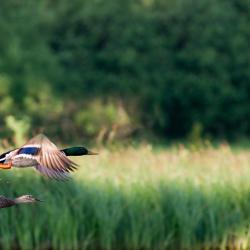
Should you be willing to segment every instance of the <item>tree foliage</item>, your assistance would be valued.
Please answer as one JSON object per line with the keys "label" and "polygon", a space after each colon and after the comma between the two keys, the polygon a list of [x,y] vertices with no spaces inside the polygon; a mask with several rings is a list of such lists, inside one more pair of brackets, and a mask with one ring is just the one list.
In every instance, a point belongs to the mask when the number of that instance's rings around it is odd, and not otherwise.
{"label": "tree foliage", "polygon": [[[66,139],[78,138],[79,134],[93,137],[93,129],[88,135],[89,127],[95,127],[95,137],[103,127],[111,127],[119,122],[119,115],[110,122],[108,107],[113,105],[117,110],[112,113],[118,114],[121,106],[131,119],[126,119],[131,126],[138,125],[146,130],[169,138],[186,136],[196,124],[200,124],[205,135],[230,137],[250,135],[250,4],[249,0],[137,0],[131,1],[91,0],[57,1],[45,0],[35,1],[27,0],[23,1],[12,0],[1,3],[0,14],[0,96],[1,130],[4,135],[8,132],[5,128],[5,117],[11,115],[19,119],[28,119],[34,131],[39,131],[46,127],[47,133],[62,136]],[[104,123],[99,122],[93,125],[89,122],[97,116],[100,122],[100,109],[92,108],[96,103],[102,103],[104,109],[101,113]]]}

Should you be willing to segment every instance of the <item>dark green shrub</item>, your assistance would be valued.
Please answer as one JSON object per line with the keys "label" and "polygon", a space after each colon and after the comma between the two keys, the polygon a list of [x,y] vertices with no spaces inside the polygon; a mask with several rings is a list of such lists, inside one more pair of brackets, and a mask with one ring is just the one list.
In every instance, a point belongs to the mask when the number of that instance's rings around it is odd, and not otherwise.
{"label": "dark green shrub", "polygon": [[[60,1],[22,1],[12,0],[2,4],[0,11],[0,79],[8,79],[8,89],[4,88],[4,97],[2,101],[5,109],[0,108],[0,113],[4,117],[10,112],[17,116],[29,115],[34,130],[45,128],[48,133],[71,139],[82,133],[88,134],[87,128],[79,127],[74,117],[80,117],[83,105],[88,106],[89,100],[114,100],[114,104],[121,101],[134,121],[153,133],[167,137],[185,137],[196,123],[202,124],[204,134],[231,138],[250,135],[250,46],[250,4],[249,0],[184,0],[174,1],[170,0],[140,1],[107,0],[93,1],[88,0]],[[60,125],[55,128],[55,122]]]}

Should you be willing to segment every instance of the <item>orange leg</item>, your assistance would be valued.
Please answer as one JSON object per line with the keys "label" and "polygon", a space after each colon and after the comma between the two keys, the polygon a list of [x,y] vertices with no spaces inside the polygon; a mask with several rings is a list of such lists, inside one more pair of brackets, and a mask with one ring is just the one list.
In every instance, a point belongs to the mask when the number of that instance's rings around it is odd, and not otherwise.
{"label": "orange leg", "polygon": [[8,163],[0,163],[0,169],[11,169],[12,165],[12,163],[10,162]]}

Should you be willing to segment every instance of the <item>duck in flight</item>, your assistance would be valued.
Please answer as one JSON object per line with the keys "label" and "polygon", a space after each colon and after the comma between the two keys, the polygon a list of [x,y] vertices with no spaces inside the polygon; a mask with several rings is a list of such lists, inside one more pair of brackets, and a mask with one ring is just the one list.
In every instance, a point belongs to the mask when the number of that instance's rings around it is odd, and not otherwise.
{"label": "duck in flight", "polygon": [[14,199],[11,199],[4,196],[0,196],[0,208],[4,208],[13,206],[18,205],[24,203],[33,203],[42,201],[36,198],[31,195],[23,195],[19,197]]}
{"label": "duck in flight", "polygon": [[77,164],[68,158],[68,156],[97,155],[84,147],[74,147],[66,148],[61,150],[44,135],[40,134],[31,139],[25,144],[21,147],[4,153],[0,155],[0,169],[9,169],[13,167],[23,168],[26,167],[33,167],[41,173],[41,174],[51,178],[58,179],[64,179],[69,177],[69,173],[77,168]]}

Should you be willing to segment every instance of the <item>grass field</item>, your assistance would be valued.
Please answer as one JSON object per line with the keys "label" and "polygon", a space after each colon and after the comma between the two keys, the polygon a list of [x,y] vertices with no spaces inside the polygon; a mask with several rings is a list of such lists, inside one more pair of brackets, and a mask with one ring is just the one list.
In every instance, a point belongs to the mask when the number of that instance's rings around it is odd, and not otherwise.
{"label": "grass field", "polygon": [[100,155],[75,159],[81,166],[70,181],[66,182],[51,181],[39,175],[31,169],[0,171],[0,189],[2,195],[13,197],[27,193],[31,193],[46,202],[35,205],[26,205],[0,210],[0,249],[98,249],[117,250],[186,249],[240,249],[250,249],[250,154],[248,149],[240,149],[232,150],[228,145],[222,145],[215,149],[211,147],[204,149],[188,149],[183,146],[172,147],[167,149],[153,148],[149,145],[143,145],[136,148],[131,148],[112,150],[100,150]]}

